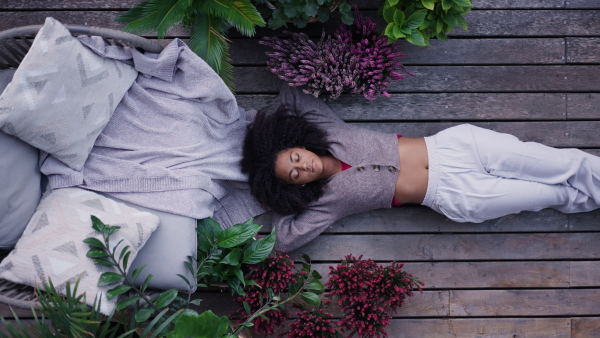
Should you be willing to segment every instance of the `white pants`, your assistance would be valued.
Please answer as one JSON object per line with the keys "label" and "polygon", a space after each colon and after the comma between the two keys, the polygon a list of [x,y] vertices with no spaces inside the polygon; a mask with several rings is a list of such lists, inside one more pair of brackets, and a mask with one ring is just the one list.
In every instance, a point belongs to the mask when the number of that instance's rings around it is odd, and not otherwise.
{"label": "white pants", "polygon": [[429,180],[427,192],[423,204],[457,222],[479,222],[523,211],[538,211],[545,208],[553,208],[565,213],[583,212],[592,210],[600,207],[600,158],[576,149],[557,149],[533,142],[521,142],[515,137],[466,124],[447,129],[433,136],[425,138],[429,160]]}

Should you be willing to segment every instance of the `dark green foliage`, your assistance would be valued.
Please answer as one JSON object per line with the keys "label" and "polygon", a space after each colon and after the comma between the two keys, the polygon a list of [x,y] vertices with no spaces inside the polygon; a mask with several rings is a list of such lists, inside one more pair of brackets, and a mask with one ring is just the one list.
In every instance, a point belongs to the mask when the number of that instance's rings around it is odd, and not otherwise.
{"label": "dark green foliage", "polygon": [[229,47],[227,33],[230,25],[234,27],[245,36],[253,36],[255,32],[255,26],[266,26],[260,14],[249,0],[148,0],[140,3],[114,20],[127,23],[124,30],[130,32],[139,34],[148,33],[156,33],[159,39],[164,38],[171,28],[180,23],[190,30],[191,36],[187,46],[206,61],[224,81],[230,89],[234,91],[233,71],[228,54]]}
{"label": "dark green foliage", "polygon": [[423,46],[429,45],[429,39],[435,37],[440,40],[447,40],[447,35],[457,24],[467,31],[467,24],[463,16],[470,11],[472,4],[470,0],[386,0],[383,6],[378,12],[383,15],[388,24],[385,30],[385,35],[388,36],[388,42],[392,43],[399,39],[405,38],[408,42],[416,45]]}
{"label": "dark green foliage", "polygon": [[338,9],[342,15],[341,19],[344,24],[351,25],[354,21],[351,11],[351,6],[344,0],[253,0],[265,20],[268,20],[268,27],[274,30],[291,23],[298,28],[303,28],[312,20],[317,19],[322,22],[328,21],[331,11]]}

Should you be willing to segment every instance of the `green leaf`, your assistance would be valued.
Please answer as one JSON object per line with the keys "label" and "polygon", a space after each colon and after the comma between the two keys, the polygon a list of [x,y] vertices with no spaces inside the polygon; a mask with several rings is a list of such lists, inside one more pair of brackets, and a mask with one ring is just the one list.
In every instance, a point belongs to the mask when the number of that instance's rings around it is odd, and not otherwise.
{"label": "green leaf", "polygon": [[118,303],[117,303],[116,307],[116,311],[119,311],[135,303],[142,298],[139,296],[134,296]]}
{"label": "green leaf", "polygon": [[441,32],[436,35],[436,38],[442,41],[444,41],[448,40],[447,35],[443,32]]}
{"label": "green leaf", "polygon": [[122,262],[123,268],[126,272],[127,271],[129,259],[131,254],[131,251],[127,251],[125,255]]}
{"label": "green leaf", "polygon": [[233,271],[234,274],[242,284],[243,285],[245,286],[245,279],[242,272],[241,268],[234,268]]}
{"label": "green leaf", "polygon": [[394,37],[394,30],[397,26],[394,22],[390,22],[386,27],[385,31],[384,32],[385,35],[390,37]]}
{"label": "green leaf", "polygon": [[438,17],[436,24],[436,34],[438,34],[443,31],[443,28],[444,24],[443,19],[439,18]]}
{"label": "green leaf", "polygon": [[415,30],[411,35],[407,35],[406,38],[407,41],[413,44],[420,46],[424,46],[426,45],[425,40],[423,36],[419,31]]}
{"label": "green leaf", "polygon": [[99,240],[98,239],[93,237],[88,237],[90,238],[86,238],[83,242],[89,245],[90,246],[101,249],[105,249],[106,248],[104,244]]}
{"label": "green leaf", "polygon": [[341,18],[342,22],[346,25],[352,25],[354,22],[354,17],[351,13],[345,14],[347,13],[344,13]]}
{"label": "green leaf", "polygon": [[435,0],[421,0],[421,2],[425,8],[429,9],[430,10],[434,10],[435,4]]}
{"label": "green leaf", "polygon": [[461,16],[457,16],[456,18],[458,23],[464,30],[468,30],[468,27],[465,19]]}
{"label": "green leaf", "polygon": [[396,25],[393,30],[393,36],[396,38],[404,38],[406,35],[401,31],[400,27]]}
{"label": "green leaf", "polygon": [[274,247],[276,238],[276,234],[275,227],[273,227],[272,232],[266,237],[261,238],[251,243],[244,251],[244,257],[242,263],[249,264],[256,264],[263,261],[270,254]]}
{"label": "green leaf", "polygon": [[174,289],[171,289],[164,292],[162,292],[155,302],[155,306],[158,308],[162,308],[167,306],[173,302],[177,296],[178,292],[178,291]]}
{"label": "green leaf", "polygon": [[143,265],[135,269],[134,270],[132,274],[132,282],[135,282],[139,275],[147,265],[148,264],[143,264]]}
{"label": "green leaf", "polygon": [[132,288],[131,286],[127,285],[120,285],[106,292],[106,296],[108,300],[112,300],[114,298],[131,290]]}
{"label": "green leaf", "polygon": [[386,0],[386,3],[390,5],[388,6],[394,6],[400,1],[398,0]]}
{"label": "green leaf", "polygon": [[330,15],[331,11],[327,8],[321,8],[318,10],[318,14],[317,16],[319,21],[321,22],[325,22],[329,20]]}
{"label": "green leaf", "polygon": [[394,23],[396,23],[396,25],[401,26],[403,23],[405,19],[405,15],[402,11],[398,10],[397,9],[394,13],[393,20]]}
{"label": "green leaf", "polygon": [[456,24],[456,17],[453,15],[444,15],[446,16],[442,16],[443,21],[450,27],[454,27]]}
{"label": "green leaf", "polygon": [[175,321],[175,325],[173,331],[168,334],[167,338],[177,338],[192,337],[205,338],[220,337],[224,336],[229,325],[229,319],[225,316],[219,317],[214,314],[211,310],[207,310],[200,315],[187,313],[183,314]]}
{"label": "green leaf", "polygon": [[127,22],[128,24],[124,29],[125,31],[139,33],[156,32],[159,39],[164,38],[165,34],[176,24],[182,21],[188,8],[191,3],[190,1],[168,0],[147,0],[142,2],[135,7],[124,14],[116,18],[115,21]]}
{"label": "green leaf", "polygon": [[323,293],[324,291],[324,287],[322,283],[318,280],[312,279],[307,286],[307,291],[313,292],[314,293],[318,295]]}
{"label": "green leaf", "polygon": [[103,250],[92,248],[87,252],[86,256],[90,258],[102,258],[109,257],[109,255]]}
{"label": "green leaf", "polygon": [[130,246],[126,245],[128,246],[126,246],[122,249],[119,257],[119,261],[120,261],[124,258],[123,257],[128,251],[130,247]]}
{"label": "green leaf", "polygon": [[191,27],[191,35],[188,44],[191,50],[205,60],[223,80],[232,91],[234,87],[233,82],[233,75],[232,70],[225,65],[229,65],[230,59],[228,55],[229,46],[226,34],[228,28],[228,24],[225,20],[204,14],[198,14]]}
{"label": "green leaf", "polygon": [[236,266],[240,264],[240,258],[242,257],[243,251],[242,249],[238,248],[234,248],[231,252],[224,257],[219,263],[224,264]]}
{"label": "green leaf", "polygon": [[243,303],[243,307],[246,313],[249,315],[251,314],[251,309],[249,305],[245,300]]}
{"label": "green leaf", "polygon": [[154,309],[150,308],[145,308],[138,310],[135,314],[135,321],[138,322],[138,323],[147,321],[154,312]]}
{"label": "green leaf", "polygon": [[427,14],[427,10],[423,9],[415,12],[411,15],[409,17],[406,21],[406,27],[411,29],[418,28],[423,22]]}
{"label": "green leaf", "polygon": [[396,11],[396,8],[392,7],[386,7],[388,8],[384,8],[383,13],[384,18],[387,23],[391,23],[394,22],[394,15]]}
{"label": "green leaf", "polygon": [[105,272],[101,274],[101,275],[97,286],[101,287],[109,285],[121,280],[123,277],[121,274],[112,272]]}
{"label": "green leaf", "polygon": [[319,306],[321,302],[317,294],[316,294],[312,292],[305,292],[301,294],[301,298],[307,303],[310,305],[315,306]]}
{"label": "green leaf", "polygon": [[97,263],[102,265],[111,266],[115,266],[117,265],[112,262],[101,258],[96,258],[92,259]]}
{"label": "green leaf", "polygon": [[442,0],[442,8],[444,11],[448,11],[452,6],[452,1],[454,0]]}
{"label": "green leaf", "polygon": [[470,0],[453,0],[453,1],[457,6],[462,7],[472,7],[472,4]]}
{"label": "green leaf", "polygon": [[91,215],[92,224],[92,228],[97,231],[100,232],[101,232],[104,230],[106,226],[100,219],[93,215]]}
{"label": "green leaf", "polygon": [[262,226],[255,224],[245,225],[235,225],[226,229],[217,236],[217,245],[223,248],[231,248],[238,245],[243,243],[255,236],[258,232]]}

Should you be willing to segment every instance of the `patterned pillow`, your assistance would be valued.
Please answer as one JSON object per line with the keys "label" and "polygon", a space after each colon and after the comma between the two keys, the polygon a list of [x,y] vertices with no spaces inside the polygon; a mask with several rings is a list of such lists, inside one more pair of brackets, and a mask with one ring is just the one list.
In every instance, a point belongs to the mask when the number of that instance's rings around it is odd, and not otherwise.
{"label": "patterned pillow", "polygon": [[47,18],[45,24],[38,33],[29,51],[18,68],[12,81],[0,96],[0,129],[7,133],[15,136],[37,148],[46,151],[75,170],[81,170],[96,139],[110,119],[116,106],[137,77],[137,71],[130,66],[119,62],[101,57],[85,47],[63,26],[53,18]]}
{"label": "patterned pillow", "polygon": [[147,212],[142,212],[106,198],[93,192],[78,188],[65,188],[47,192],[43,197],[36,211],[14,249],[0,264],[0,277],[16,283],[41,287],[50,278],[59,292],[64,292],[67,281],[74,284],[81,277],[78,293],[86,292],[88,304],[92,305],[98,292],[101,300],[101,313],[110,314],[116,306],[116,298],[109,302],[104,293],[115,285],[101,287],[97,286],[100,275],[107,271],[114,271],[114,268],[96,264],[92,259],[85,257],[90,247],[82,241],[89,236],[101,239],[101,235],[91,228],[91,215],[95,215],[106,224],[122,226],[111,238],[111,243],[117,243],[122,239],[121,247],[130,246],[131,252],[130,263],[158,225],[159,221],[158,217]]}

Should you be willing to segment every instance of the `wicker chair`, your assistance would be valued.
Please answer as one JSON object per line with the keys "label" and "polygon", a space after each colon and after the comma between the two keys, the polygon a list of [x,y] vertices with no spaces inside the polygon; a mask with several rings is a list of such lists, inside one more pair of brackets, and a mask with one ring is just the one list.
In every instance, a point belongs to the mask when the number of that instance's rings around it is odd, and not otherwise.
{"label": "wicker chair", "polygon": [[[30,25],[11,29],[0,32],[0,69],[17,68],[30,48],[37,33],[42,27],[42,25]],[[66,25],[67,29],[75,36],[81,35],[100,36],[108,43],[112,45],[123,46],[132,46],[141,50],[156,53],[162,52],[163,47],[157,43],[136,35],[115,30],[103,28],[77,25]],[[33,287],[17,284],[6,280],[0,279],[0,303],[14,306],[22,308],[29,308],[36,303]]]}

